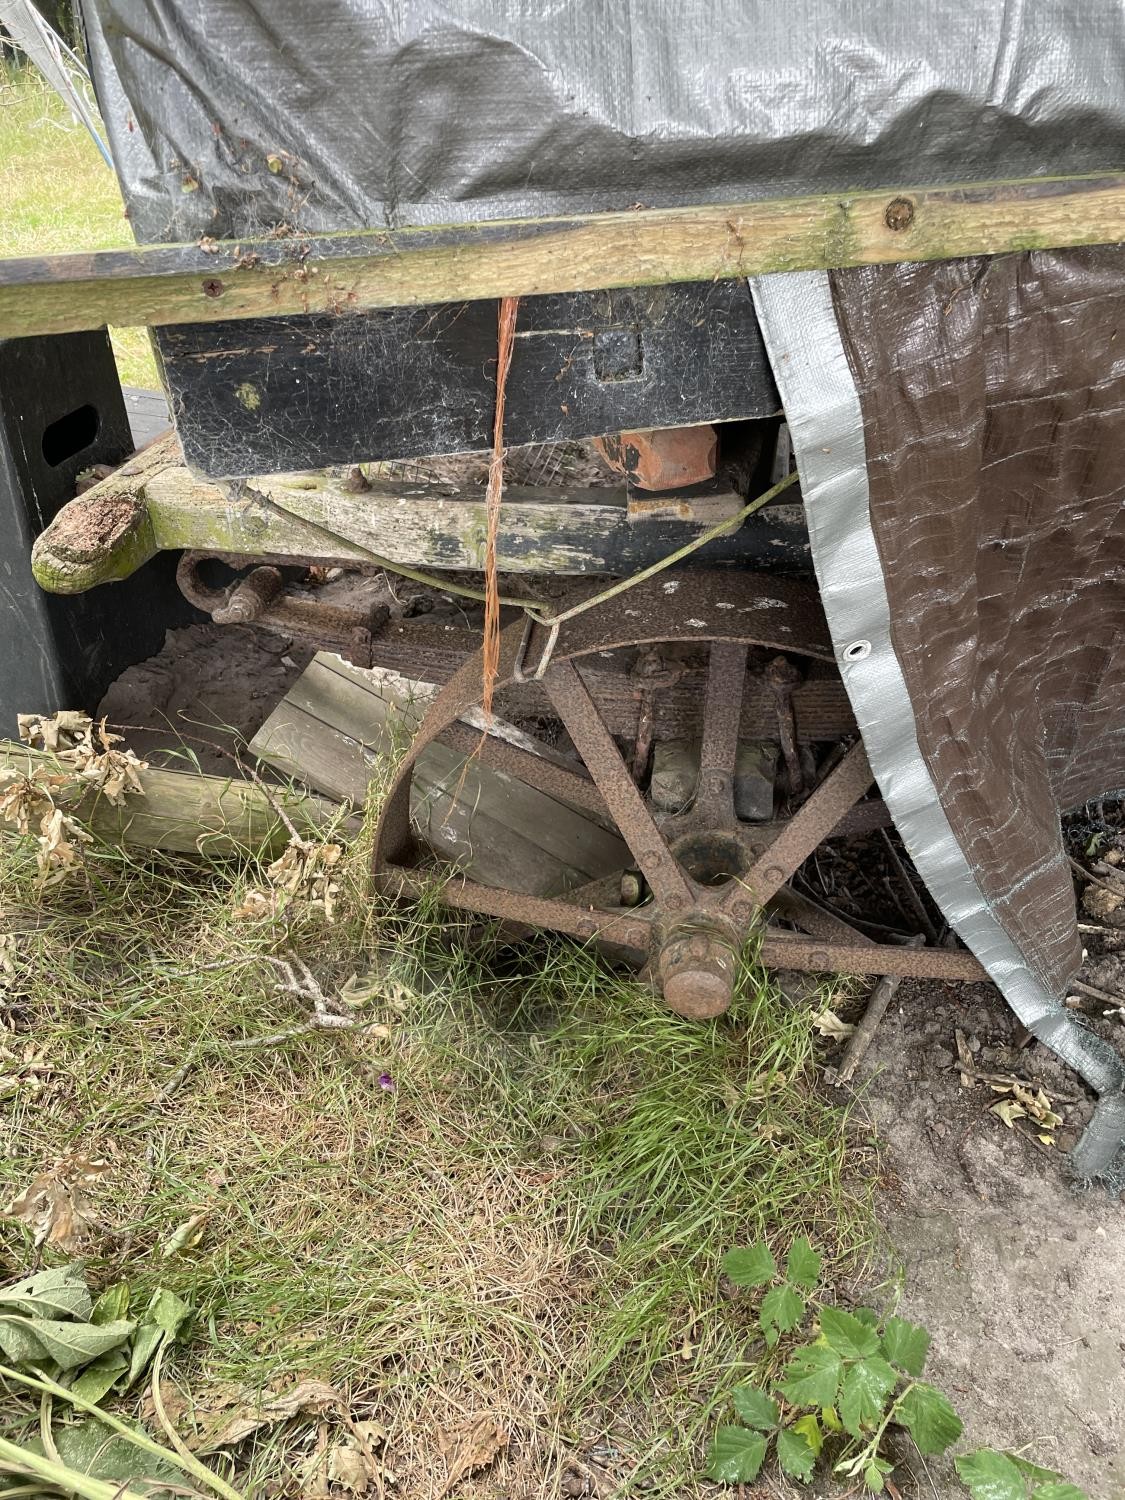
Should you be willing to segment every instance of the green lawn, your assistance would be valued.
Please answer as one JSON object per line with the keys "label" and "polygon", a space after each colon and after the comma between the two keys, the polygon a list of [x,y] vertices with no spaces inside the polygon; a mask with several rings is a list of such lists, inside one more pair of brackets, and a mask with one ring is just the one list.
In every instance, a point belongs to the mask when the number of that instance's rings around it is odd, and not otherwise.
{"label": "green lawn", "polygon": [[[58,97],[29,73],[0,71],[0,256],[13,256],[129,246],[133,243],[116,179],[83,127],[74,123]],[[142,329],[112,330],[113,343],[123,383],[153,389],[159,385],[147,333]]]}

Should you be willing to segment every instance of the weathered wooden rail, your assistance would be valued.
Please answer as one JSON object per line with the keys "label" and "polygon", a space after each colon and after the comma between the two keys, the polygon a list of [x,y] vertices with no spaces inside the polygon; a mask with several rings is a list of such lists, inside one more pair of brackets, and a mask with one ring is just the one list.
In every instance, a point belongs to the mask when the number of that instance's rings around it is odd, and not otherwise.
{"label": "weathered wooden rail", "polygon": [[743,203],[407,229],[160,246],[0,261],[0,337],[69,332],[108,325],[151,326],[411,306],[445,302],[645,285],[1113,242],[1125,239],[1125,172],[1099,175],[845,193]]}

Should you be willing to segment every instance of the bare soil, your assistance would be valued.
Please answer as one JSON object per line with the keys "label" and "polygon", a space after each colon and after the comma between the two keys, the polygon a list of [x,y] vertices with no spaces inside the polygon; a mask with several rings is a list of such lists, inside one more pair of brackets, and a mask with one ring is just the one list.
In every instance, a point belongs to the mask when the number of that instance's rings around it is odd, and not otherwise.
{"label": "bare soil", "polygon": [[134,752],[151,763],[185,767],[184,754],[196,756],[202,772],[217,774],[237,774],[239,753],[310,661],[312,652],[268,632],[240,626],[220,626],[204,623],[169,631],[161,653],[126,670],[109,688],[97,711],[115,728],[124,730]]}
{"label": "bare soil", "polygon": [[[1098,1500],[1125,1500],[1125,1206],[1100,1188],[1075,1190],[1062,1154],[1092,1110],[1082,1084],[1039,1043],[1019,1048],[1020,1024],[993,987],[907,984],[901,987],[866,1060],[864,1101],[881,1140],[885,1174],[878,1212],[902,1267],[902,1314],[926,1325],[933,1336],[928,1375],[949,1393],[965,1423],[965,1439],[973,1446],[1028,1447],[1026,1456],[1062,1472]],[[1000,1097],[979,1081],[963,1088],[955,1058],[958,1027],[974,1047],[983,1071],[1010,1072],[1042,1083],[1065,1116],[1055,1149],[1041,1145],[1019,1120],[1010,1130],[988,1108]],[[916,1494],[962,1495],[948,1463],[931,1461],[929,1476],[919,1473]],[[1125,1041],[1125,1028],[1117,1022],[1117,1045]]]}

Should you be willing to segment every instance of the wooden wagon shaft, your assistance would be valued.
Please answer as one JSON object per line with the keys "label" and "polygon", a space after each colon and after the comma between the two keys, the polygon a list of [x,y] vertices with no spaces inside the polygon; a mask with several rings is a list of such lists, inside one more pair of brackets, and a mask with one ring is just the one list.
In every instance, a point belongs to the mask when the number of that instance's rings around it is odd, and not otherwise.
{"label": "wooden wagon shaft", "polygon": [[589,290],[867,264],[933,260],[1027,249],[1116,242],[1125,239],[1125,173],[822,195],[755,202],[406,229],[170,246],[15,259],[0,262],[0,337],[67,332],[103,326],[168,325],[317,312],[332,313],[498,297]]}
{"label": "wooden wagon shaft", "polygon": [[[127,577],[160,550],[180,550],[333,563],[369,563],[373,554],[417,568],[478,570],[483,568],[486,530],[484,492],[406,482],[378,482],[358,493],[328,474],[255,477],[237,500],[217,485],[197,480],[183,464],[176,439],[170,434],[62,508],[34,544],[32,564],[36,579],[47,592],[72,594]],[[571,575],[632,572],[650,564],[737,513],[745,503],[740,495],[716,489],[629,501],[624,488],[568,490],[558,487],[513,486],[505,490],[497,561],[502,572]],[[700,551],[701,561],[738,557],[747,567],[764,557],[773,567],[808,568],[808,543],[801,506],[772,507]]]}

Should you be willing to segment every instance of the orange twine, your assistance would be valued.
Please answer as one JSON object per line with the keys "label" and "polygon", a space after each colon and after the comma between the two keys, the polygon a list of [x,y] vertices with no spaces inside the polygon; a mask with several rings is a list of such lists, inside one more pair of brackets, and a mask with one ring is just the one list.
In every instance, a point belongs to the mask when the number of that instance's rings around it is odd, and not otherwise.
{"label": "orange twine", "polygon": [[499,669],[500,639],[500,603],[497,573],[496,550],[503,486],[504,443],[503,434],[506,389],[511,363],[519,298],[505,297],[500,300],[498,318],[498,348],[492,449],[490,457],[486,497],[485,593],[482,682],[482,707],[485,714],[491,716],[493,695]]}

